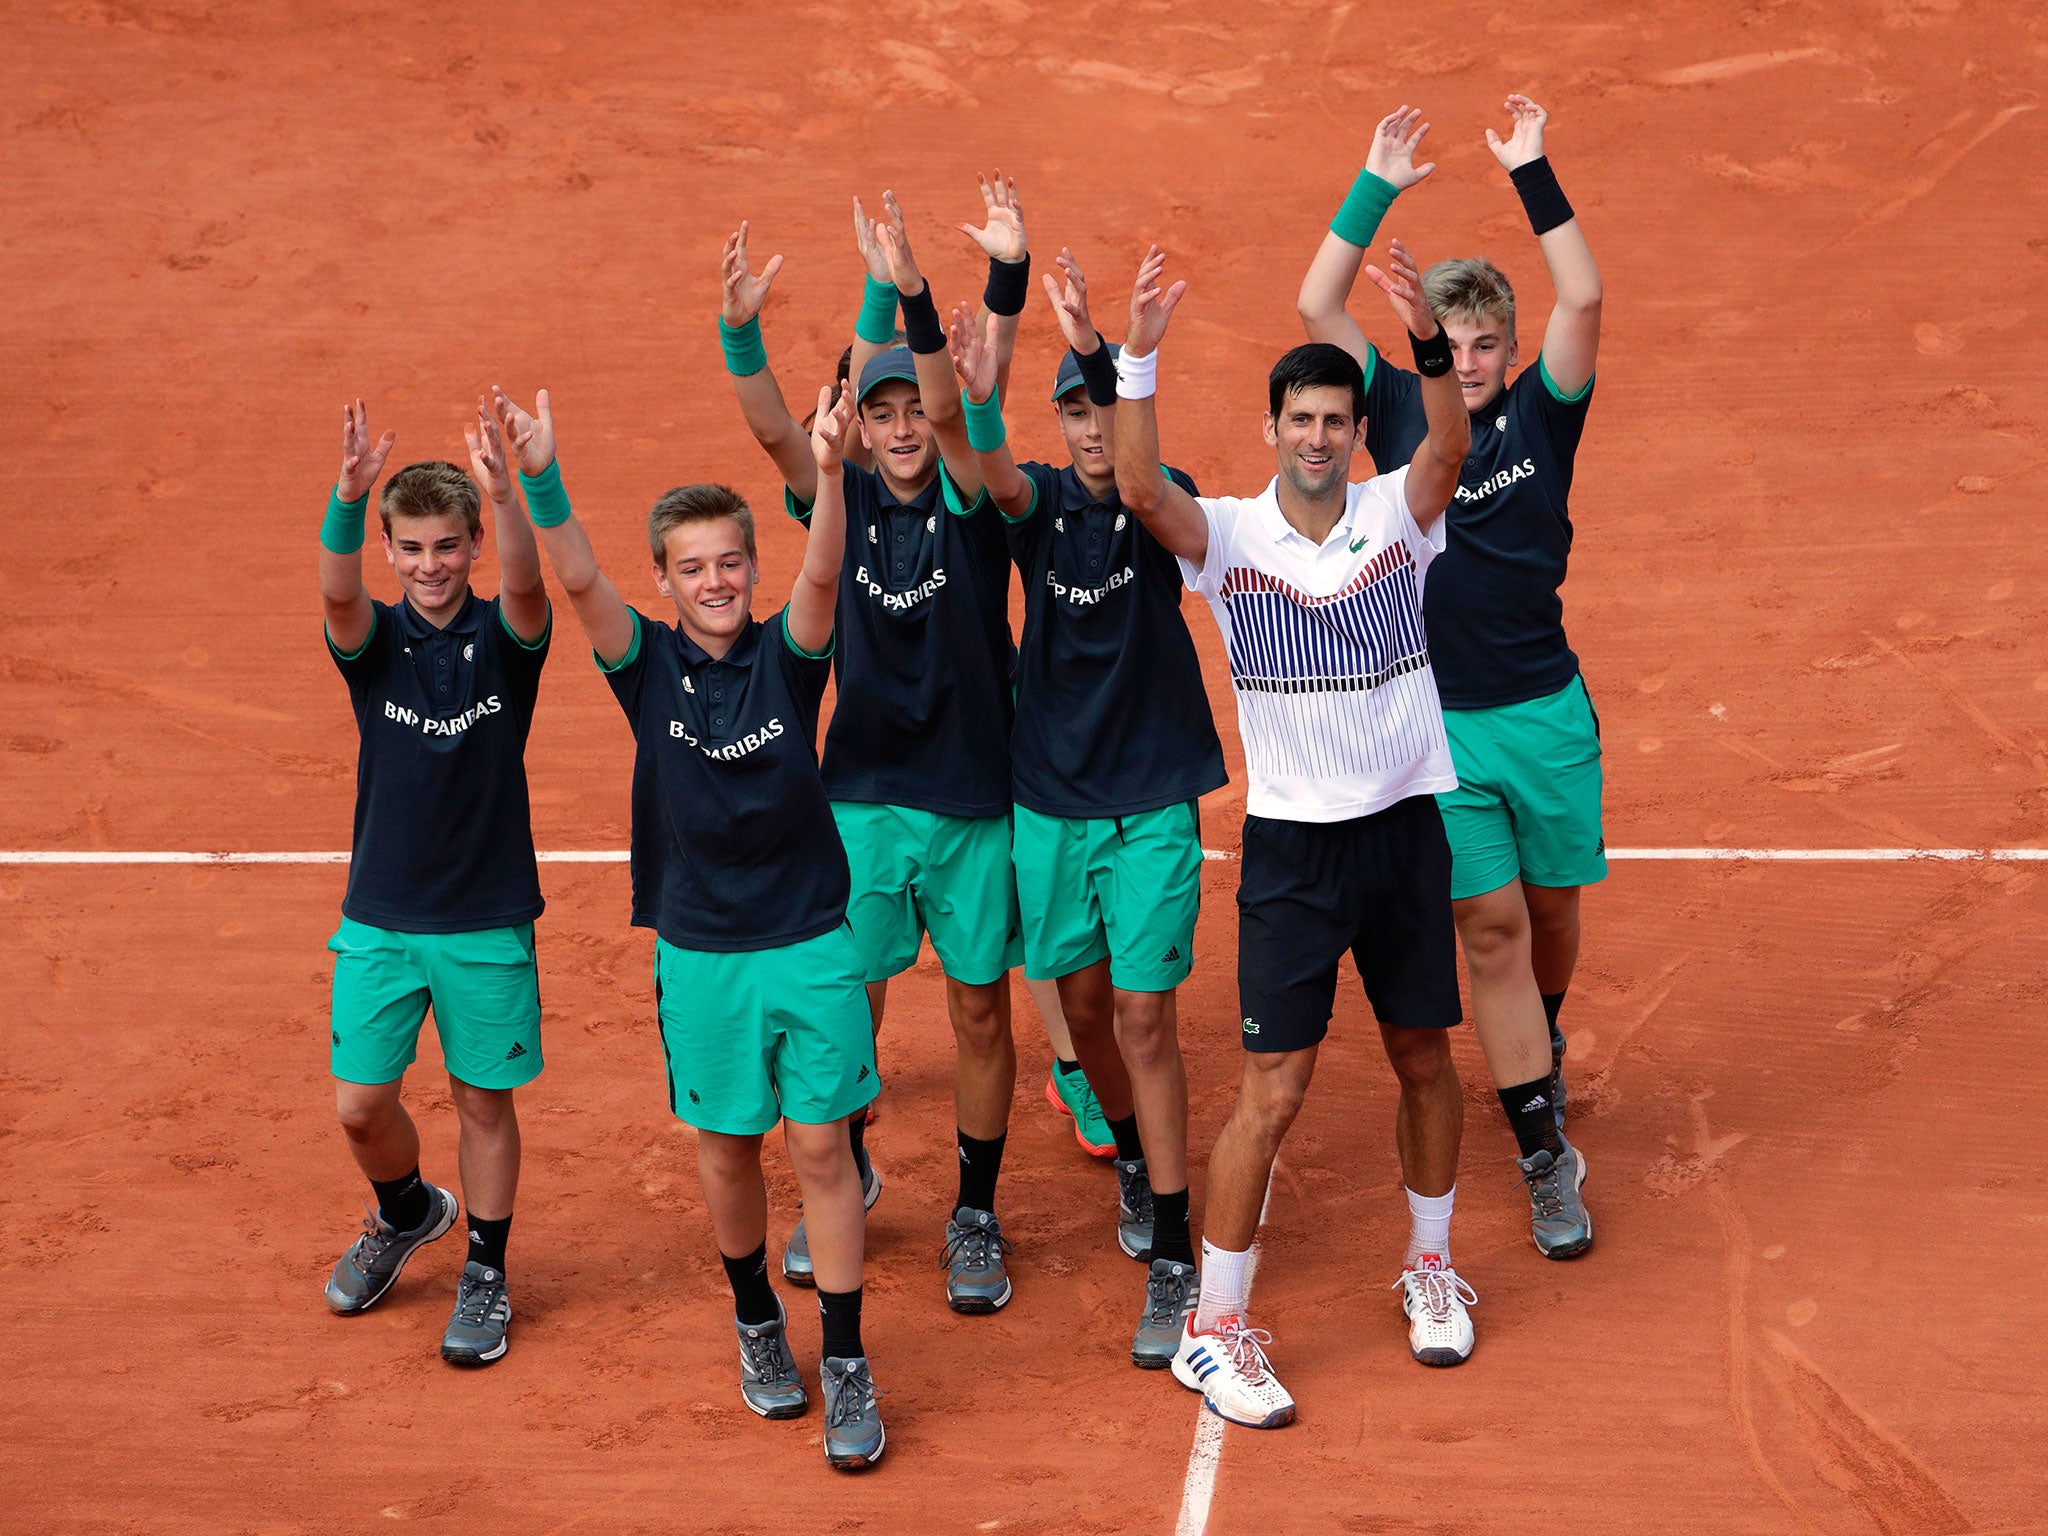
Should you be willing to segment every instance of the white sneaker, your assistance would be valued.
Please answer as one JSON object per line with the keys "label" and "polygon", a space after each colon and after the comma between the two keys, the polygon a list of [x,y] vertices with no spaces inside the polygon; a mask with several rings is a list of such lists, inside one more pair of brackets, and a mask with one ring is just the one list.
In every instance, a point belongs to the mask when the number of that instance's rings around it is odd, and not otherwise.
{"label": "white sneaker", "polygon": [[1251,1428],[1273,1429],[1293,1421],[1295,1402],[1274,1375],[1261,1347],[1272,1339],[1264,1330],[1247,1329],[1236,1315],[1220,1320],[1213,1331],[1196,1332],[1192,1314],[1184,1325],[1180,1342],[1170,1367],[1183,1386],[1203,1393],[1207,1408],[1229,1422]]}
{"label": "white sneaker", "polygon": [[1402,1307],[1410,1321],[1410,1346],[1414,1358],[1425,1365],[1447,1367],[1461,1364],[1471,1356],[1475,1340],[1467,1305],[1476,1304],[1477,1296],[1441,1255],[1421,1255],[1389,1288],[1402,1291]]}

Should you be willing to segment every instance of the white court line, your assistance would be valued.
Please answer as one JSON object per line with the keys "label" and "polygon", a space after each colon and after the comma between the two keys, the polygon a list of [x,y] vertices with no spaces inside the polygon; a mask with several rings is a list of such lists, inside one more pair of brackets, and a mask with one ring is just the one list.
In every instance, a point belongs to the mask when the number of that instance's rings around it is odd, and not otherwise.
{"label": "white court line", "polygon": [[[1205,1398],[1197,1407],[1197,1422],[1183,1487],[1183,1499],[1175,1529],[1175,1536],[1204,1536],[1223,1445],[1225,1420],[1208,1409]],[[1255,1238],[1246,1262],[1245,1292],[1248,1303],[1259,1259],[1259,1244]]]}
{"label": "white court line", "polygon": [[[1610,848],[1606,852],[1610,861],[1892,862],[1950,862],[1995,861],[2048,862],[2048,848],[1770,848],[1666,847],[1658,848]],[[347,851],[269,852],[229,851],[130,851],[0,850],[0,865],[308,865],[349,863]],[[600,864],[628,862],[627,850],[556,850],[537,853],[539,863]],[[1237,856],[1226,850],[1204,849],[1208,861],[1233,861]]]}

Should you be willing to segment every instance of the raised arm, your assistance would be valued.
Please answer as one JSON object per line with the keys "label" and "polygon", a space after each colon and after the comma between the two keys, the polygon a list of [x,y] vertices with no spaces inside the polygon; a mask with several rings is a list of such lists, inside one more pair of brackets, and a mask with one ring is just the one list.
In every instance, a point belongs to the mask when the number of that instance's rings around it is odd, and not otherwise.
{"label": "raised arm", "polygon": [[964,415],[969,441],[975,452],[983,485],[1003,515],[1013,520],[1021,519],[1032,504],[1033,492],[1030,481],[1019,471],[1007,441],[1000,394],[997,389],[1000,317],[989,313],[979,324],[964,304],[955,308],[948,336],[951,360],[964,396]]}
{"label": "raised arm", "polygon": [[367,499],[395,442],[395,432],[387,430],[375,443],[371,442],[365,405],[360,398],[345,406],[343,461],[322,528],[319,576],[327,636],[338,651],[348,656],[360,651],[370,636],[375,613],[362,581],[362,548]]}
{"label": "raised arm", "polygon": [[1446,509],[1456,489],[1470,442],[1470,419],[1452,363],[1449,339],[1425,302],[1419,265],[1399,240],[1392,241],[1387,270],[1367,265],[1366,274],[1379,286],[1410,335],[1428,430],[1411,461],[1406,481],[1406,498],[1414,520],[1426,534]]}
{"label": "raised arm", "polygon": [[1161,465],[1155,402],[1157,351],[1173,312],[1187,289],[1183,279],[1162,290],[1165,253],[1153,244],[1142,263],[1133,291],[1129,326],[1119,358],[1113,451],[1117,488],[1123,506],[1136,515],[1169,552],[1198,566],[1207,561],[1208,519],[1197,501],[1167,477]]}
{"label": "raised arm", "polygon": [[1404,104],[1377,124],[1365,166],[1323,240],[1302,283],[1296,304],[1310,340],[1340,345],[1366,367],[1371,346],[1346,306],[1367,251],[1372,246],[1380,221],[1398,193],[1424,180],[1435,168],[1434,161],[1416,167],[1413,158],[1430,125],[1421,120],[1421,110]]}
{"label": "raised arm", "polygon": [[549,395],[544,389],[537,393],[535,414],[528,414],[494,385],[492,406],[518,463],[527,506],[540,547],[568,595],[597,656],[609,666],[624,661],[636,637],[638,621],[613,584],[599,569],[586,531],[574,515],[560,479]]}
{"label": "raised arm", "polygon": [[900,207],[892,191],[883,194],[888,220],[876,226],[876,235],[888,260],[901,303],[907,344],[912,353],[918,384],[921,410],[934,432],[945,469],[969,505],[976,501],[982,489],[980,469],[967,436],[959,384],[948,353],[946,333],[927,284],[917,266],[905,228]]}
{"label": "raised arm", "polygon": [[843,455],[854,413],[852,391],[842,391],[835,403],[831,386],[821,388],[810,443],[817,475],[817,492],[808,526],[805,556],[787,608],[785,620],[790,639],[802,650],[814,656],[825,654],[833,640],[839,579],[845,548]]}
{"label": "raised arm", "polygon": [[[863,370],[872,359],[896,344],[898,312],[900,301],[887,256],[877,235],[877,222],[867,216],[858,195],[852,200],[856,247],[865,268],[863,302],[857,321],[850,356],[849,387],[857,392]],[[872,457],[857,433],[844,446],[844,458],[871,468]]]}
{"label": "raised arm", "polygon": [[524,512],[515,504],[500,426],[491,416],[485,397],[478,397],[476,421],[463,427],[473,473],[490,507],[490,520],[498,542],[501,611],[508,626],[519,639],[533,645],[548,631],[549,609],[533,528]]}
{"label": "raised arm", "polygon": [[1510,95],[1505,103],[1513,119],[1510,136],[1504,143],[1490,127],[1485,140],[1512,179],[1533,227],[1557,297],[1541,344],[1541,360],[1552,384],[1566,396],[1578,396],[1594,376],[1599,342],[1603,293],[1601,275],[1575,215],[1559,186],[1545,154],[1544,139],[1547,112],[1524,95]]}
{"label": "raised arm", "polygon": [[1017,331],[1028,293],[1029,257],[1021,204],[1014,181],[997,169],[993,179],[977,175],[986,220],[980,227],[964,223],[957,226],[990,260],[981,310],[973,318],[977,333],[983,332],[990,317],[996,322],[996,395],[1007,399]]}
{"label": "raised arm", "polygon": [[740,228],[728,237],[723,248],[720,335],[728,373],[748,426],[798,501],[811,501],[815,484],[815,465],[804,428],[793,418],[768,363],[758,319],[771,283],[784,262],[782,255],[773,256],[759,275],[752,272],[747,249],[749,226],[744,220]]}

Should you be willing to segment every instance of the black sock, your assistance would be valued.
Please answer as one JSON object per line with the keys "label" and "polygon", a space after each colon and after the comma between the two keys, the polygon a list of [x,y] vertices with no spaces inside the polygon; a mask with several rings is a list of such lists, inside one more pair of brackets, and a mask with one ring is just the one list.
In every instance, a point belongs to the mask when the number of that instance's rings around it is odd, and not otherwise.
{"label": "black sock", "polygon": [[1562,1148],[1551,1097],[1552,1081],[1547,1073],[1541,1077],[1524,1084],[1498,1090],[1498,1096],[1515,1136],[1522,1159],[1531,1158],[1538,1150],[1548,1150],[1554,1157],[1561,1154]]}
{"label": "black sock", "polygon": [[1055,1056],[1055,1070],[1064,1078],[1081,1072],[1081,1067],[1078,1061]]}
{"label": "black sock", "polygon": [[473,1214],[468,1221],[469,1230],[467,1260],[504,1274],[507,1241],[512,1217],[489,1220],[476,1218]]}
{"label": "black sock", "polygon": [[820,1287],[817,1293],[823,1329],[822,1354],[824,1358],[855,1359],[865,1357],[860,1328],[862,1299],[861,1287],[845,1293],[829,1292]]}
{"label": "black sock", "polygon": [[1558,1023],[1558,1016],[1566,996],[1565,989],[1554,993],[1539,994],[1547,1017],[1554,1063],[1563,1056],[1565,1049],[1565,1040]]}
{"label": "black sock", "polygon": [[396,1181],[371,1181],[378,1203],[380,1216],[388,1225],[401,1232],[415,1230],[423,1224],[433,1207],[433,1198],[416,1167]]}
{"label": "black sock", "polygon": [[849,1139],[856,1167],[864,1186],[870,1172],[870,1161],[864,1145],[866,1124],[865,1109],[854,1113],[848,1121]]}
{"label": "black sock", "polygon": [[957,1138],[960,1167],[957,1206],[976,1211],[993,1212],[995,1191],[1007,1136],[986,1140],[969,1136],[964,1130],[957,1130]]}
{"label": "black sock", "polygon": [[1173,1192],[1153,1191],[1154,1217],[1154,1237],[1151,1256],[1154,1260],[1167,1259],[1192,1265],[1195,1261],[1189,1222],[1189,1192],[1186,1188]]}
{"label": "black sock", "polygon": [[721,1253],[721,1260],[734,1295],[736,1317],[742,1324],[761,1324],[776,1321],[779,1315],[777,1300],[768,1280],[766,1265],[766,1241],[744,1257],[734,1258]]}
{"label": "black sock", "polygon": [[1134,1112],[1120,1120],[1111,1119],[1107,1121],[1115,1141],[1117,1159],[1127,1162],[1143,1159],[1144,1153],[1138,1130],[1137,1118]]}

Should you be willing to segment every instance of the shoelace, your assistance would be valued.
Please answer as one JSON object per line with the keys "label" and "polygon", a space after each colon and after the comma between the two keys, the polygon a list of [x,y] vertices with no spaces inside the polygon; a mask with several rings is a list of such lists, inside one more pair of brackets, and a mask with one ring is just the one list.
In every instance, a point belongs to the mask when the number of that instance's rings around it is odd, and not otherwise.
{"label": "shoelace", "polygon": [[1140,1173],[1126,1173],[1119,1167],[1120,1189],[1124,1206],[1130,1211],[1133,1222],[1152,1223],[1155,1219],[1153,1196],[1148,1177]]}
{"label": "shoelace", "polygon": [[1225,1328],[1220,1338],[1232,1364],[1249,1384],[1262,1385],[1269,1377],[1270,1367],[1261,1345],[1272,1342],[1270,1333],[1261,1329],[1249,1329],[1240,1326]]}
{"label": "shoelace", "polygon": [[849,1421],[864,1417],[875,1408],[882,1393],[875,1386],[866,1368],[863,1366],[846,1372],[827,1418],[827,1428],[837,1428]]}
{"label": "shoelace", "polygon": [[745,1367],[752,1376],[763,1385],[776,1386],[787,1383],[795,1376],[793,1359],[775,1346],[775,1341],[763,1333],[741,1331],[740,1340]]}
{"label": "shoelace", "polygon": [[382,1225],[373,1207],[366,1202],[364,1206],[365,1212],[364,1231],[355,1244],[362,1261],[373,1264],[381,1258],[386,1249],[396,1241],[397,1232],[388,1230]]}
{"label": "shoelace", "polygon": [[1468,1305],[1477,1305],[1476,1293],[1453,1269],[1433,1270],[1406,1270],[1388,1289],[1401,1289],[1413,1282],[1419,1290],[1431,1323],[1448,1323],[1453,1299],[1461,1300]]}
{"label": "shoelace", "polygon": [[1528,1170],[1519,1182],[1529,1187],[1536,1213],[1541,1218],[1553,1218],[1562,1214],[1561,1175],[1563,1171],[1561,1161],[1554,1160],[1547,1171]]}
{"label": "shoelace", "polygon": [[987,1268],[991,1262],[990,1251],[991,1245],[1000,1256],[1014,1253],[1014,1245],[998,1231],[976,1225],[956,1228],[948,1240],[939,1261],[940,1267],[949,1267],[958,1255],[967,1268],[978,1270]]}
{"label": "shoelace", "polygon": [[487,1320],[498,1298],[506,1290],[503,1282],[472,1281],[465,1277],[459,1284],[455,1313],[457,1321],[470,1326],[482,1326]]}
{"label": "shoelace", "polygon": [[1148,1280],[1148,1292],[1150,1300],[1148,1323],[1158,1325],[1180,1321],[1187,1312],[1186,1303],[1190,1277],[1170,1277]]}

